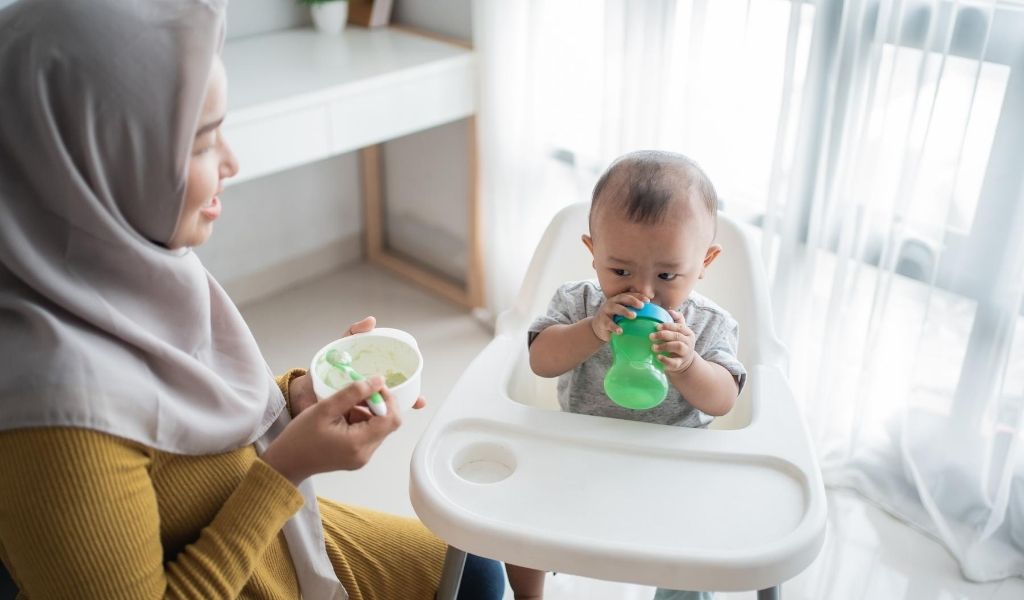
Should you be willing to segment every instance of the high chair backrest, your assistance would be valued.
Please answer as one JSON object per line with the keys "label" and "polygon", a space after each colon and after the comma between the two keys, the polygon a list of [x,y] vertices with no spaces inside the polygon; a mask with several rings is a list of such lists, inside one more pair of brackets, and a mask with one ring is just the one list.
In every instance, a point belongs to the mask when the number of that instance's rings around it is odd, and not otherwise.
{"label": "high chair backrest", "polygon": [[[739,360],[751,371],[755,364],[772,364],[786,369],[786,351],[774,332],[767,284],[759,252],[748,226],[742,225],[720,212],[715,243],[722,245],[723,252],[710,267],[697,289],[730,313],[739,323]],[[533,256],[515,305],[498,318],[497,334],[524,332],[532,320],[545,312],[556,288],[568,281],[596,278],[591,257],[580,237],[588,231],[589,203],[578,203],[565,207],[552,219]],[[532,374],[525,351],[514,369],[508,392],[513,399],[531,405],[557,409],[554,379],[544,379]],[[749,381],[732,412],[715,420],[711,427],[721,429],[742,428],[750,422]]]}

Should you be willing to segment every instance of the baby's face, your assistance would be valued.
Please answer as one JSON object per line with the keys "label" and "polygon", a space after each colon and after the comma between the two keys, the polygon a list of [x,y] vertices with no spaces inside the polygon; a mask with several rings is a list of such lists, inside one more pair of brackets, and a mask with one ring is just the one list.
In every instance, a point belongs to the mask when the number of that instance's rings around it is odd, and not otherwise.
{"label": "baby's face", "polygon": [[583,237],[594,258],[593,265],[603,292],[608,299],[623,292],[632,292],[667,309],[678,309],[690,294],[699,279],[703,277],[705,269],[722,249],[718,245],[712,245],[713,227],[710,216],[693,211],[683,203],[677,203],[659,224],[642,224],[629,221],[618,209],[611,207],[600,209],[594,216],[592,223],[592,235]]}

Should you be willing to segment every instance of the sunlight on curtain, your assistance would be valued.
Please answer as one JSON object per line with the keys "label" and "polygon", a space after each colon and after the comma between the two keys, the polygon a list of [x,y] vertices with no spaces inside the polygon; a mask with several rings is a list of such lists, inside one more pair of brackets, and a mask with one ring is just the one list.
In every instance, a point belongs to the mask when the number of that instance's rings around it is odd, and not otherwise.
{"label": "sunlight on curtain", "polygon": [[829,58],[809,79],[820,78],[818,111],[803,114],[792,171],[797,179],[780,184],[776,215],[767,214],[775,299],[781,327],[794,352],[791,375],[818,443],[827,483],[854,487],[895,514],[935,534],[950,548],[968,578],[988,580],[1024,572],[1024,524],[1012,506],[1023,501],[1021,463],[1017,454],[1024,396],[1021,311],[1023,277],[1020,154],[1024,147],[1020,79],[1024,65],[1021,13],[999,3],[849,2],[815,21],[819,53]]}
{"label": "sunlight on curtain", "polygon": [[[484,189],[494,234],[489,247],[492,310],[507,307],[543,225],[563,205],[587,198],[597,175],[614,156],[637,148],[659,148],[684,152],[705,167],[730,213],[760,226],[778,328],[792,351],[790,375],[815,441],[827,483],[851,488],[946,543],[970,579],[988,580],[1024,573],[1024,464],[1019,454],[1024,428],[1024,3],[997,0],[817,0],[652,0],[648,2],[567,0],[508,2],[479,0],[473,5],[485,89],[480,113],[484,121],[483,178],[493,183]],[[501,67],[515,53],[516,69]]]}

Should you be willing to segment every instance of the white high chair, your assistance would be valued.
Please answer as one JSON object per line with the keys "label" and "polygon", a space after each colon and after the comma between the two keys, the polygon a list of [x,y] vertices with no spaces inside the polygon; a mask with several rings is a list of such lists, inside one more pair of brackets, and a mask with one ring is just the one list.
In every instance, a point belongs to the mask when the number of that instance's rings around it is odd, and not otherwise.
{"label": "white high chair", "polygon": [[439,600],[455,599],[465,551],[540,570],[675,589],[726,591],[759,590],[758,598],[779,598],[781,583],[802,571],[819,553],[825,534],[826,501],[819,469],[785,374],[786,352],[774,333],[766,282],[757,249],[742,226],[720,214],[716,241],[725,248],[697,289],[734,315],[740,325],[739,357],[748,370],[748,380],[732,412],[716,420],[708,431],[559,412],[553,379],[538,378],[529,369],[526,330],[533,318],[544,313],[555,290],[565,281],[594,278],[590,257],[579,237],[587,231],[588,203],[570,205],[555,216],[536,250],[515,306],[498,318],[495,338],[468,367],[429,425],[412,457],[410,492],[413,506],[421,521],[450,546]]}

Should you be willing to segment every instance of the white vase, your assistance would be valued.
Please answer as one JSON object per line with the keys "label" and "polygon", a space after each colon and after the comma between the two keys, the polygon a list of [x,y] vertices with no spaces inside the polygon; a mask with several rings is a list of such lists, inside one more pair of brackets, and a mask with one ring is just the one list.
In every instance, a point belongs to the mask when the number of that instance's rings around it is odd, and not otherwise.
{"label": "white vase", "polygon": [[348,0],[332,0],[311,5],[311,15],[316,29],[322,33],[335,34],[339,33],[344,27],[346,23],[348,14]]}

